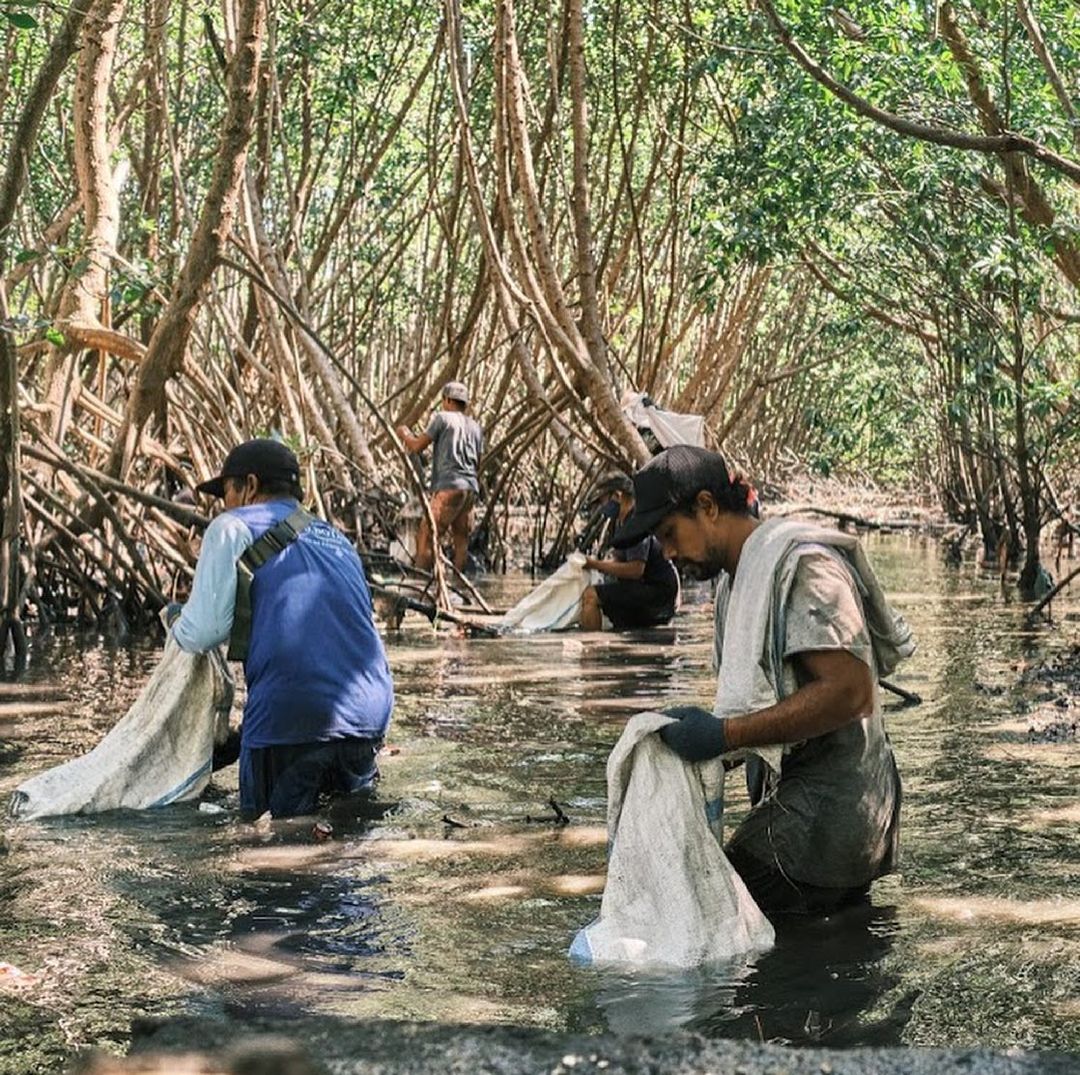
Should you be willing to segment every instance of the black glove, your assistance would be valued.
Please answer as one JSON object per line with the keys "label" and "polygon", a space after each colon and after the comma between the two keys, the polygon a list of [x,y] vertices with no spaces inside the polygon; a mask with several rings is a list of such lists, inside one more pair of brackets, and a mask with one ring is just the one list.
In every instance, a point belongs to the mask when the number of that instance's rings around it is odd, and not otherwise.
{"label": "black glove", "polygon": [[725,720],[716,717],[703,708],[696,706],[678,706],[660,710],[662,714],[676,718],[675,722],[664,726],[659,731],[659,735],[666,745],[686,761],[699,762],[715,758],[727,751]]}

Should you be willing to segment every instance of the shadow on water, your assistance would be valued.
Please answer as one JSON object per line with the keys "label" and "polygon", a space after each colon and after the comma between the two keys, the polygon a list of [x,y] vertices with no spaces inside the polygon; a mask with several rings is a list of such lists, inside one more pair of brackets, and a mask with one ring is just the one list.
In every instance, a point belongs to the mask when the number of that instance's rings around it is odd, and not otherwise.
{"label": "shadow on water", "polygon": [[824,1044],[832,1046],[899,1044],[910,1014],[911,998],[869,1021],[863,1017],[897,982],[897,975],[884,972],[881,966],[899,930],[896,908],[864,903],[822,920],[790,918],[777,921],[777,946],[752,961],[673,975],[643,975],[605,974],[596,998],[612,1031],[623,1034],[659,1034],[676,1027],[712,1037],[758,1040],[779,1044]]}
{"label": "shadow on water", "polygon": [[[1026,721],[1044,686],[1017,684],[1024,665],[1065,644],[1067,634],[1025,629],[1021,605],[1004,605],[995,580],[944,566],[932,544],[895,539],[872,541],[871,554],[887,589],[914,627],[921,650],[897,680],[926,699],[917,709],[886,708],[905,788],[902,873],[875,883],[871,903],[825,920],[780,922],[776,949],[743,964],[676,975],[623,975],[572,965],[565,954],[575,931],[596,915],[604,882],[605,758],[627,717],[643,708],[709,700],[712,610],[695,587],[674,627],[625,635],[570,635],[466,641],[416,626],[388,640],[398,700],[377,801],[332,808],[333,839],[316,840],[311,820],[248,826],[235,818],[235,769],[216,774],[211,796],[222,814],[181,806],[157,812],[8,826],[0,843],[0,957],[34,976],[31,984],[0,986],[0,1071],[51,1071],[79,1045],[124,1048],[133,1020],[194,1017],[221,1030],[280,1022],[294,1036],[374,1018],[525,1024],[557,1029],[658,1034],[678,1026],[710,1036],[797,1043],[1080,1047],[1080,902],[1068,898],[1080,879],[1080,846],[1075,839],[1080,751],[1075,741],[1033,742]],[[90,748],[129,705],[158,656],[153,641],[123,646],[57,635],[36,641],[25,677],[0,687],[0,798],[28,775]],[[513,579],[491,588],[495,601],[511,600],[529,584]],[[740,788],[729,786],[729,820],[735,825],[746,805]],[[551,799],[571,820],[557,826]]]}

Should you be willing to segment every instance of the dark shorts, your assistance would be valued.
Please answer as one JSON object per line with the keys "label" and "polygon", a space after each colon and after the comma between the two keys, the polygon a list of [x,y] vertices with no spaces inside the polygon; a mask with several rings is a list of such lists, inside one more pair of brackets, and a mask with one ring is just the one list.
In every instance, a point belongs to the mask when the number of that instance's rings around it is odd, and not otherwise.
{"label": "dark shorts", "polygon": [[767,863],[748,853],[742,848],[729,845],[726,849],[727,856],[761,910],[767,915],[827,915],[840,908],[868,899],[869,884],[847,889],[827,888],[796,881],[788,877],[776,863]]}
{"label": "dark shorts", "polygon": [[297,816],[314,813],[321,795],[349,794],[371,790],[379,776],[376,759],[382,741],[363,738],[351,738],[324,742],[274,746],[253,749],[243,748],[240,753],[240,795],[241,815],[246,820],[253,820],[268,811],[276,818]]}
{"label": "dark shorts", "polygon": [[636,581],[603,582],[595,587],[601,608],[616,630],[652,627],[668,623],[675,614],[676,591],[672,588]]}

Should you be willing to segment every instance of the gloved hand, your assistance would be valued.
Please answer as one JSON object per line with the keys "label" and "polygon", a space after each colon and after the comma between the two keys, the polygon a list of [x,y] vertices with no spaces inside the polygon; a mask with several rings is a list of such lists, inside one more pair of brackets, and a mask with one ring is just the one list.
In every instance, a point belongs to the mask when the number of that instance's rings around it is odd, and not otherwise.
{"label": "gloved hand", "polygon": [[675,717],[676,721],[661,728],[659,734],[666,745],[686,761],[699,762],[715,758],[727,751],[725,720],[714,716],[706,710],[697,706],[674,706],[660,711],[665,715]]}
{"label": "gloved hand", "polygon": [[159,614],[159,619],[166,631],[170,630],[172,626],[179,617],[184,606],[178,602],[171,602],[162,608]]}

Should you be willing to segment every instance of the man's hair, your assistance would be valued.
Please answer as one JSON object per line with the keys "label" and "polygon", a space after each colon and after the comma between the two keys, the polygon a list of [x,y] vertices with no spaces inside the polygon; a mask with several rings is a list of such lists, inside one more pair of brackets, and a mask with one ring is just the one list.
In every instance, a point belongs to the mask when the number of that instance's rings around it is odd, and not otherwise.
{"label": "man's hair", "polygon": [[753,515],[752,500],[752,487],[738,475],[730,476],[725,467],[721,465],[709,470],[699,481],[698,488],[693,495],[681,502],[675,509],[681,513],[690,516],[694,514],[697,495],[701,492],[709,492],[720,510],[739,516],[747,517]]}
{"label": "man's hair", "polygon": [[468,404],[460,400],[455,399],[451,397],[443,397],[444,401],[449,404],[450,404],[452,409],[462,412],[466,411]]}
{"label": "man's hair", "polygon": [[[259,478],[258,492],[263,495],[282,498],[290,497],[301,501],[303,495],[301,486],[298,480],[283,478],[264,479]],[[245,479],[238,477],[226,477],[223,481],[227,484],[242,485]]]}

